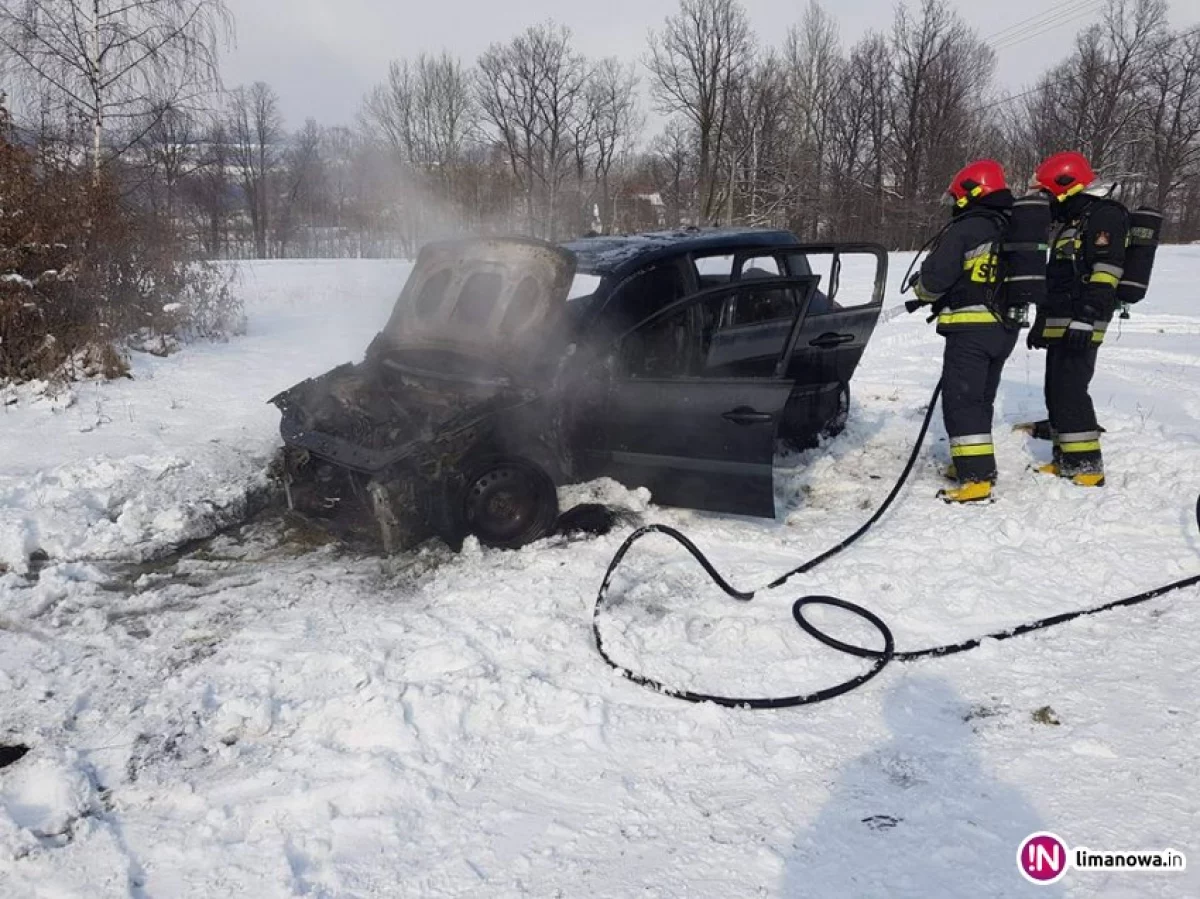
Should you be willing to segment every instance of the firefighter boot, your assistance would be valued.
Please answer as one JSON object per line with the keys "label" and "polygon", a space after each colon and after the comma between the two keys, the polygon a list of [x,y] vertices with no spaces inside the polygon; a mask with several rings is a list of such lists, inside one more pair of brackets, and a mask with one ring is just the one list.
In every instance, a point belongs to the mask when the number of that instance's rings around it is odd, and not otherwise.
{"label": "firefighter boot", "polygon": [[992,492],[992,484],[988,481],[968,481],[955,488],[949,488],[939,491],[938,497],[948,503],[966,503],[990,501]]}
{"label": "firefighter boot", "polygon": [[[947,480],[955,482],[959,482],[959,477],[957,468],[954,462],[950,462],[942,471],[942,476]],[[998,478],[998,477],[992,480],[993,486]]]}
{"label": "firefighter boot", "polygon": [[1037,471],[1042,474],[1069,478],[1074,485],[1084,487],[1100,487],[1105,486],[1105,475],[1101,472],[1079,473],[1072,475],[1061,473],[1058,463],[1052,462],[1039,467]]}

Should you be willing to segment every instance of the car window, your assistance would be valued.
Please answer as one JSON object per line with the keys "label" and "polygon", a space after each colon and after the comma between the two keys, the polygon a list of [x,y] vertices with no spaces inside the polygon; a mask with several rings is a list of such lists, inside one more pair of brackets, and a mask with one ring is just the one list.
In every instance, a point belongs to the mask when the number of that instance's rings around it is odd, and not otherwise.
{"label": "car window", "polygon": [[765,288],[749,286],[729,297],[729,305],[725,319],[725,326],[734,327],[792,318],[797,308],[794,290],[786,288]]}
{"label": "car window", "polygon": [[791,253],[785,258],[789,276],[800,277],[817,275],[819,283],[811,298],[807,314],[811,316],[836,311],[842,307],[832,300],[827,292],[828,271],[831,266],[832,256],[823,254]]}
{"label": "car window", "polygon": [[567,297],[568,301],[579,299],[592,296],[599,288],[603,278],[598,275],[587,273],[576,273]]}
{"label": "car window", "polygon": [[734,276],[734,266],[735,258],[732,254],[726,255],[720,255],[698,256],[693,258],[698,285],[701,290],[724,285],[730,282]]}
{"label": "car window", "polygon": [[694,259],[697,272],[703,276],[723,276],[725,280],[729,280],[732,276],[734,260],[734,255],[714,255],[712,256],[699,256]]}
{"label": "car window", "polygon": [[619,355],[621,373],[632,378],[661,378],[686,377],[691,371],[693,358],[698,351],[699,341],[698,315],[694,303],[641,326],[622,340]]}
{"label": "car window", "polygon": [[641,270],[617,287],[602,313],[605,325],[614,336],[626,331],[687,294],[679,266],[674,263],[665,263]]}
{"label": "car window", "polygon": [[[871,253],[836,253],[803,253],[806,258],[803,264],[808,266],[813,274],[821,277],[820,290],[813,297],[810,314],[817,314],[861,307],[872,304],[877,264],[876,258]],[[792,258],[789,258],[789,268],[793,267]],[[793,254],[794,258],[803,254]]]}
{"label": "car window", "polygon": [[756,278],[776,278],[781,276],[781,269],[776,258],[772,256],[747,258],[743,260],[740,271],[740,280],[744,280]]}
{"label": "car window", "polygon": [[[795,290],[790,288],[763,289],[748,286],[731,296],[725,293],[687,304],[670,314],[644,325],[622,340],[619,357],[623,374],[634,378],[691,378],[770,377],[790,335],[798,304]],[[742,311],[742,318],[732,322],[728,317],[731,308]]]}

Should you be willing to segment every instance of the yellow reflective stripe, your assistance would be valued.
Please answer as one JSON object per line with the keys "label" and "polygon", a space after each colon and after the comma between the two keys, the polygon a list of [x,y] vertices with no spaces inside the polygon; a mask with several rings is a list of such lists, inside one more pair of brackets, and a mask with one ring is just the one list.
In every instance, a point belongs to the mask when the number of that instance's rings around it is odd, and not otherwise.
{"label": "yellow reflective stripe", "polygon": [[991,324],[999,321],[993,313],[989,312],[945,312],[938,317],[939,324]]}
{"label": "yellow reflective stripe", "polygon": [[1104,272],[1099,272],[1095,271],[1090,275],[1089,282],[1093,284],[1101,284],[1116,287],[1119,282],[1119,278],[1115,275]]}
{"label": "yellow reflective stripe", "polygon": [[[1042,336],[1048,339],[1055,339],[1064,337],[1068,329],[1059,327],[1053,328],[1048,327],[1043,329]],[[1104,342],[1105,336],[1105,331],[1097,330],[1092,333],[1091,341],[1096,344],[1100,344]]]}
{"label": "yellow reflective stripe", "polygon": [[994,444],[978,444],[974,445],[951,446],[951,457],[972,457],[990,455],[994,455]]}
{"label": "yellow reflective stripe", "polygon": [[1070,443],[1061,443],[1058,447],[1061,452],[1068,453],[1075,453],[1098,452],[1102,449],[1099,439],[1094,441],[1090,441]]}
{"label": "yellow reflective stripe", "polygon": [[994,243],[987,243],[972,250],[964,257],[963,270],[969,273],[971,282],[989,284],[995,282],[998,263],[998,257],[994,251]]}

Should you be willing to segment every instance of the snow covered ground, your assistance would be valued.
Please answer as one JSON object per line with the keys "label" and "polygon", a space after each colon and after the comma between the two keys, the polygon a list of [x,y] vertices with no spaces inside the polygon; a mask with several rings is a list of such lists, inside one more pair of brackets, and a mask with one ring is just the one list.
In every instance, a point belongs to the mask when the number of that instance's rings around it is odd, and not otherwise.
{"label": "snow covered ground", "polygon": [[[1194,896],[1200,894],[1200,593],[1197,589],[941,661],[897,665],[851,696],[799,711],[753,712],[684,705],[620,680],[592,651],[589,611],[606,563],[628,531],[574,543],[557,537],[518,552],[426,550],[388,560],[357,556],[286,531],[270,516],[246,519],[278,435],[273,392],[360,354],[386,316],[408,267],[398,262],[252,263],[241,270],[251,331],[228,344],[194,346],[171,358],[138,357],[132,381],[83,385],[56,397],[26,387],[0,397],[0,744],[31,746],[30,753],[0,773],[0,897],[784,896]],[[986,507],[949,508],[934,499],[947,450],[940,425],[901,501],[875,532],[848,553],[744,607],[721,597],[675,545],[659,537],[641,542],[617,582],[605,639],[619,661],[683,688],[762,695],[818,689],[861,669],[812,643],[789,622],[796,595],[826,592],[867,605],[890,622],[902,650],[947,642],[1126,595],[1200,570],[1200,544],[1190,512],[1200,489],[1200,247],[1163,250],[1150,300],[1106,342],[1094,393],[1105,428],[1109,487],[1085,492],[1029,472],[1049,451],[1006,428],[1040,413],[1041,356],[1020,348],[1007,368],[999,403],[1000,501]],[[775,523],[654,507],[647,495],[605,482],[567,489],[564,504],[595,497],[684,529],[739,586],[757,587],[849,533],[885,496],[901,466],[937,375],[940,341],[917,316],[882,323],[854,380],[855,403],[848,431],[819,450],[781,461]],[[1039,829],[1092,849],[1177,849],[1193,856],[1190,871],[1170,874],[1070,873],[1055,886],[1037,888],[1020,879],[1014,859],[1021,839]]]}

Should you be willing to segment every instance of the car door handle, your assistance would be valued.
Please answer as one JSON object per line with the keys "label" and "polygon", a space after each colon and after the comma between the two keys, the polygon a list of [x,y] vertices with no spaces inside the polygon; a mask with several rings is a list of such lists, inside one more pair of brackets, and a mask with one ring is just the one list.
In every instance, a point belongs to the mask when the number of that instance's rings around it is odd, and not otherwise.
{"label": "car door handle", "polygon": [[827,332],[810,341],[808,345],[819,348],[834,348],[838,346],[853,342],[856,337],[852,334]]}
{"label": "car door handle", "polygon": [[750,407],[742,406],[723,414],[723,418],[731,422],[742,425],[769,423],[773,422],[774,418],[771,414],[759,412]]}

